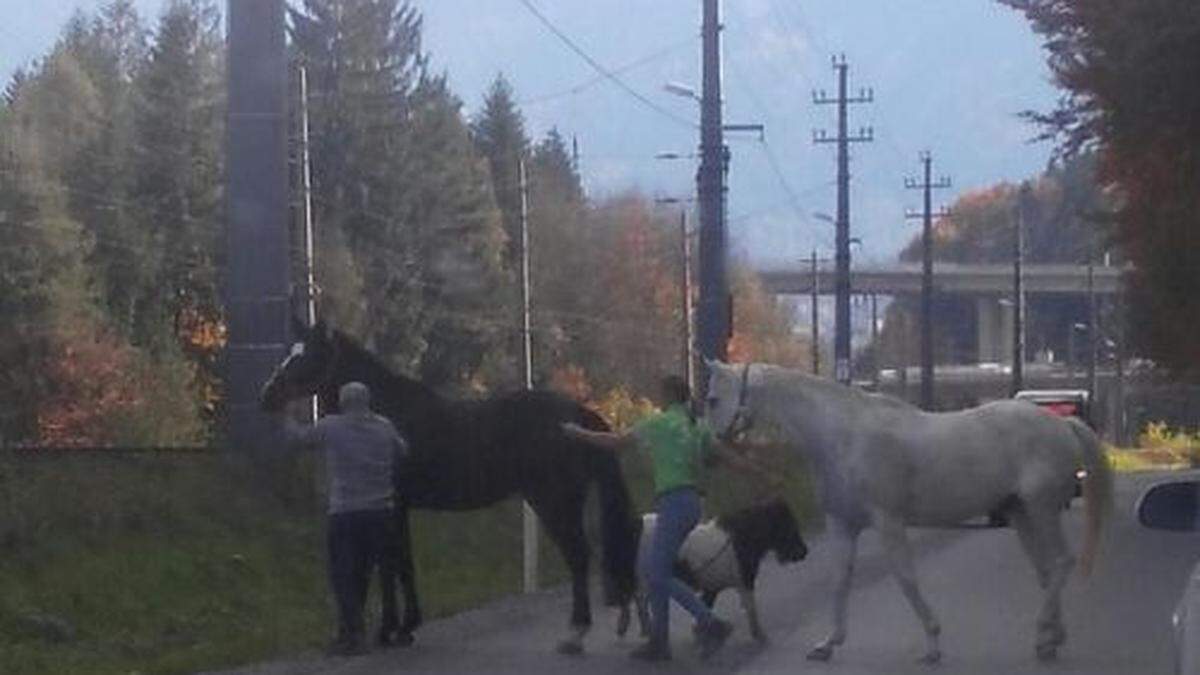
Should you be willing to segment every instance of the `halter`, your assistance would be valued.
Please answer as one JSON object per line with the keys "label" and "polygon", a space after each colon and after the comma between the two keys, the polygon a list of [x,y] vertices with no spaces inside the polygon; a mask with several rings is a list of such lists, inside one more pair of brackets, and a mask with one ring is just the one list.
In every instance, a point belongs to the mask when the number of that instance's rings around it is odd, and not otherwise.
{"label": "halter", "polygon": [[726,429],[725,436],[730,437],[739,430],[737,428],[739,422],[745,421],[745,427],[749,428],[751,421],[751,414],[747,405],[749,382],[749,377],[751,364],[747,363],[744,367],[740,380],[740,384],[737,407],[735,411],[734,415]]}

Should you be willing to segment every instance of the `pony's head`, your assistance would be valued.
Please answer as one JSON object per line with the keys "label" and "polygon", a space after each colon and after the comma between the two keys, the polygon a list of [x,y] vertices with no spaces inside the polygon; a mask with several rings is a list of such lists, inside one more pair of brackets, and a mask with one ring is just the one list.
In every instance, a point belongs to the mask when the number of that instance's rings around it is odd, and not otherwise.
{"label": "pony's head", "polygon": [[779,497],[774,497],[719,517],[718,525],[732,536],[744,570],[757,569],[758,563],[767,552],[774,552],[777,560],[782,564],[790,564],[804,559],[809,551],[802,537],[798,523],[786,501]]}
{"label": "pony's head", "polygon": [[293,321],[293,330],[298,339],[291,348],[289,353],[276,368],[261,390],[259,401],[262,408],[267,411],[278,411],[289,401],[314,395],[329,378],[337,359],[337,348],[335,338],[330,328],[320,321],[310,328],[297,321]]}
{"label": "pony's head", "polygon": [[705,416],[714,432],[723,439],[733,438],[747,430],[751,424],[751,412],[748,406],[748,395],[750,371],[750,364],[739,366],[726,364],[712,360],[706,360],[710,375],[705,404]]}

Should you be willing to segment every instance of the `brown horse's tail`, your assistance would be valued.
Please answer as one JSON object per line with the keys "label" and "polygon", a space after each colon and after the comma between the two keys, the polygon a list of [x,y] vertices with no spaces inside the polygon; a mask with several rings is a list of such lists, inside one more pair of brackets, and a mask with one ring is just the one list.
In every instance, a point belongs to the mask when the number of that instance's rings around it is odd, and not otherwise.
{"label": "brown horse's tail", "polygon": [[[638,535],[635,529],[633,504],[615,451],[590,445],[592,474],[598,486],[603,544],[603,575],[606,604],[610,606],[626,606],[636,589],[636,564]],[[593,431],[607,431],[611,428],[597,413],[582,407],[580,425]]]}
{"label": "brown horse's tail", "polygon": [[1084,577],[1089,576],[1093,568],[1098,549],[1104,520],[1111,512],[1113,500],[1113,478],[1111,468],[1099,438],[1086,424],[1077,418],[1068,418],[1071,427],[1079,441],[1082,464],[1086,473],[1082,482],[1082,490],[1085,503],[1086,522],[1083,542],[1079,562],[1079,570]]}

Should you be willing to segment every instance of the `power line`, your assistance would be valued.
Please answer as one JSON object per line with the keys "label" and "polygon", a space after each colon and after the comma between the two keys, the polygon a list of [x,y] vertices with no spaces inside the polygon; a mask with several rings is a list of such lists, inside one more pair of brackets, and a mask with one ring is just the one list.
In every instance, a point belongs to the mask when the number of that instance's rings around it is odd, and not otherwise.
{"label": "power line", "polygon": [[[607,75],[601,74],[583,81],[571,87],[554,92],[517,101],[518,106],[528,106],[537,105],[568,96],[576,95],[593,86],[608,79]],[[677,42],[662,49],[612,70],[612,75],[620,75],[662,58],[694,42],[696,38],[692,37]]]}
{"label": "power line", "polygon": [[628,94],[650,109],[680,125],[690,129],[696,129],[696,124],[658,105],[628,85],[613,72],[607,69],[592,57],[536,8],[530,0],[517,0],[551,32],[602,76],[612,82]]}

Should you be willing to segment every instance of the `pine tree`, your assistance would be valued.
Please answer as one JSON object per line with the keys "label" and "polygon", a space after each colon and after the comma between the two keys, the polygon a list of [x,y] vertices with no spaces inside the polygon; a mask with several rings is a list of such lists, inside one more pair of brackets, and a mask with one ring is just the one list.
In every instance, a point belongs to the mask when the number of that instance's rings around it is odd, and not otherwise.
{"label": "pine tree", "polygon": [[409,174],[412,196],[407,221],[412,225],[423,291],[422,325],[427,347],[421,359],[421,377],[427,382],[459,388],[511,383],[504,365],[487,360],[515,334],[513,316],[505,312],[513,288],[512,277],[502,267],[504,239],[500,214],[493,200],[487,163],[476,151],[461,113],[459,101],[449,92],[443,77],[424,82],[413,96],[413,159]]}
{"label": "pine tree", "polygon": [[[135,249],[132,266],[117,269],[110,281],[110,306],[119,308],[133,342],[158,359],[186,358],[195,372],[193,388],[212,414],[217,394],[221,315],[217,284],[223,225],[224,62],[219,13],[211,0],[174,0],[164,11],[144,63],[136,68],[131,85],[133,132],[128,148],[130,172],[127,201],[119,206],[128,209],[134,227],[118,231],[130,241],[115,244]],[[118,63],[124,51],[121,40],[108,46]]]}
{"label": "pine tree", "polygon": [[68,172],[67,179],[72,211],[94,237],[96,244],[89,261],[104,304],[115,326],[127,336],[133,336],[135,299],[145,293],[144,288],[155,283],[152,270],[143,264],[151,244],[135,218],[134,210],[128,202],[133,180],[131,148],[134,144],[133,78],[147,56],[149,36],[130,0],[114,0],[93,20],[79,14],[72,20],[62,38],[63,47],[76,58],[96,88],[99,99],[99,128],[95,139],[81,150]]}
{"label": "pine tree", "polygon": [[526,134],[523,117],[517,107],[512,88],[503,75],[498,75],[486,95],[482,108],[471,124],[476,147],[488,160],[496,202],[501,211],[507,240],[505,259],[506,268],[518,269],[520,257],[520,211],[521,199],[519,173],[519,163],[528,158],[530,142]]}
{"label": "pine tree", "polygon": [[[490,190],[486,165],[472,147],[458,101],[450,93],[443,78],[429,76],[420,40],[421,18],[410,2],[393,0],[309,0],[293,16],[293,39],[309,74],[311,147],[318,242],[335,247],[318,255],[323,314],[336,316],[394,366],[424,377],[429,383],[463,386],[476,380],[503,329],[495,315],[497,289],[504,289],[500,252],[504,240]],[[344,262],[340,270],[329,269],[331,259]]]}

